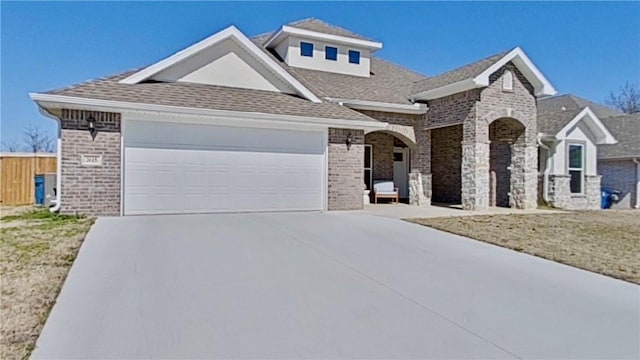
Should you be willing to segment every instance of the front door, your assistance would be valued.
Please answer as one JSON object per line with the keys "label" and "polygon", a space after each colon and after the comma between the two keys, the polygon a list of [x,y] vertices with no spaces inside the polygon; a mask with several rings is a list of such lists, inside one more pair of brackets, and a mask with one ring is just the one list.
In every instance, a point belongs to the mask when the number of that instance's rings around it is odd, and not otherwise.
{"label": "front door", "polygon": [[394,155],[393,178],[394,184],[399,190],[399,198],[408,198],[408,184],[409,162],[409,149],[396,147],[394,150]]}

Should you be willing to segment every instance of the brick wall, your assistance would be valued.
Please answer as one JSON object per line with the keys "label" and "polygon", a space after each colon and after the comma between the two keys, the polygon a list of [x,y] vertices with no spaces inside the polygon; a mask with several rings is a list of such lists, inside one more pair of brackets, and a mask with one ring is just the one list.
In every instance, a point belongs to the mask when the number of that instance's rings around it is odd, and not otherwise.
{"label": "brick wall", "polygon": [[460,204],[461,200],[461,169],[462,149],[461,145],[462,139],[462,125],[458,125],[435,129],[431,130],[431,139],[433,148],[431,160],[432,176],[432,202]]}
{"label": "brick wall", "polygon": [[[490,168],[489,126],[493,121],[504,118],[513,118],[521,122],[526,127],[519,146],[511,148],[512,176],[506,182],[510,183],[511,205],[520,208],[535,208],[537,204],[537,149],[536,144],[537,126],[536,122],[537,118],[536,100],[533,94],[532,86],[513,64],[509,63],[490,76],[490,85],[482,89],[476,89],[428,101],[429,110],[427,124],[432,130],[438,127],[463,124],[461,191],[461,197],[463,208],[471,210],[481,210],[489,206],[490,184],[489,180]],[[513,73],[513,91],[504,91],[502,87],[502,77],[507,69]]]}
{"label": "brick wall", "polygon": [[[364,132],[361,130],[340,129],[330,128],[328,136],[328,210],[340,210],[363,209],[364,174]],[[351,148],[347,149],[346,141],[348,134],[352,135],[352,143]]]}
{"label": "brick wall", "polygon": [[[408,126],[412,126],[414,129],[416,143],[415,147],[411,148],[411,157],[410,161],[411,167],[410,171],[413,175],[410,176],[409,185],[410,195],[410,203],[416,205],[423,205],[430,204],[431,192],[431,130],[425,130],[427,119],[425,115],[417,114],[406,114],[363,110],[359,111],[375,119],[392,124]],[[421,187],[421,192],[416,191]],[[419,182],[421,186],[414,184]]]}
{"label": "brick wall", "polygon": [[365,144],[372,145],[372,155],[373,165],[372,172],[373,180],[393,180],[393,165],[394,137],[389,134],[381,132],[373,132],[365,136]]}
{"label": "brick wall", "polygon": [[638,195],[637,192],[637,173],[636,164],[631,160],[598,160],[598,171],[602,176],[602,187],[608,188],[615,190],[621,191],[621,197],[620,201],[612,206],[612,208],[623,209],[629,209],[634,207],[637,202]]}
{"label": "brick wall", "polygon": [[[114,113],[93,112],[64,109],[61,115],[61,153],[62,157],[61,166],[61,213],[73,214],[104,215],[120,215],[120,177],[121,165],[120,114]],[[97,155],[102,157],[102,164],[98,166],[81,165],[81,155]],[[89,132],[86,119],[90,114],[95,120],[95,126],[97,133],[94,140]]]}
{"label": "brick wall", "polygon": [[431,128],[435,128],[461,124],[467,121],[474,121],[476,113],[475,107],[478,101],[480,101],[480,89],[471,90],[428,101],[429,110],[427,116],[426,127]]}

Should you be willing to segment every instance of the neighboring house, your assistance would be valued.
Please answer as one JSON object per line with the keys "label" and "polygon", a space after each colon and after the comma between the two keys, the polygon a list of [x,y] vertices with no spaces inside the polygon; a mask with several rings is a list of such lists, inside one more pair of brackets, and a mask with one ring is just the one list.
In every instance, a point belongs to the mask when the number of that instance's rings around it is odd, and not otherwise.
{"label": "neighboring house", "polygon": [[541,199],[550,205],[558,208],[592,210],[599,209],[601,205],[601,177],[598,170],[598,145],[615,144],[616,140],[602,122],[600,117],[615,115],[616,111],[572,95],[562,95],[538,100],[539,162]]}
{"label": "neighboring house", "polygon": [[408,203],[421,206],[432,202],[462,204],[463,208],[479,210],[495,205],[527,209],[537,207],[538,124],[536,99],[556,94],[554,88],[519,47],[431,78],[374,56],[383,44],[315,19],[308,19],[281,26],[277,31],[250,39],[233,26],[145,68],[42,93],[30,94],[43,113],[60,122],[59,155],[61,190],[56,210],[107,215],[240,211],[362,209],[363,191],[377,180],[392,180]]}
{"label": "neighboring house", "polygon": [[603,119],[603,122],[619,142],[616,144],[599,146],[598,151],[598,166],[599,172],[602,176],[602,186],[606,188],[621,191],[621,197],[619,202],[613,204],[613,208],[627,209],[631,208],[640,209],[640,114],[627,114]]}

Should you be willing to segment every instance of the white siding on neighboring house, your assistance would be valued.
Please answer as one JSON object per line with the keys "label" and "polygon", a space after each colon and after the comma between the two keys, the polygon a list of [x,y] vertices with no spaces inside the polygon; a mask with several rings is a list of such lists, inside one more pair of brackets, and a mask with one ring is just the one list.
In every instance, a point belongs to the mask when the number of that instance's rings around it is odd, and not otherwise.
{"label": "white siding on neighboring house", "polygon": [[577,126],[570,130],[568,132],[565,139],[557,143],[555,147],[555,153],[553,157],[551,174],[567,174],[567,155],[568,146],[570,143],[583,144],[584,146],[585,168],[585,175],[598,175],[597,164],[597,148],[595,144],[595,138],[586,126],[581,122]]}

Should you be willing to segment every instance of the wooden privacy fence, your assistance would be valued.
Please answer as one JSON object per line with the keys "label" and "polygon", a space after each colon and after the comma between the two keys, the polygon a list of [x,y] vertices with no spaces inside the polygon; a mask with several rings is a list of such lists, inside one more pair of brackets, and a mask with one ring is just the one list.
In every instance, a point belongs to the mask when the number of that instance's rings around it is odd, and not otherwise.
{"label": "wooden privacy fence", "polygon": [[35,200],[35,188],[34,179],[35,175],[56,172],[56,154],[46,153],[0,153],[0,203],[3,205],[21,205],[34,204]]}

